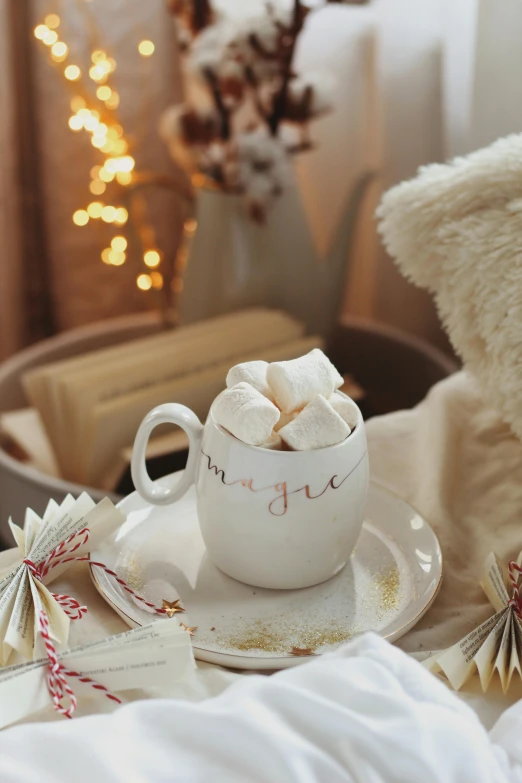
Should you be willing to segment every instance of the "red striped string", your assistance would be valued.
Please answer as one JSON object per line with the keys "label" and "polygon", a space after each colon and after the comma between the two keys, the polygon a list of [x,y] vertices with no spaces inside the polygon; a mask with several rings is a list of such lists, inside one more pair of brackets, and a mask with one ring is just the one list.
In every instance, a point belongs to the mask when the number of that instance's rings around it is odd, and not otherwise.
{"label": "red striped string", "polygon": [[[77,678],[80,682],[88,684],[94,689],[103,693],[109,699],[120,704],[121,700],[102,685],[91,678],[74,671],[68,670],[60,663],[58,655],[49,633],[49,621],[45,611],[41,611],[39,617],[39,630],[44,642],[49,663],[49,670],[47,676],[47,686],[55,711],[71,719],[77,707],[77,699],[66,678],[73,677]],[[65,698],[67,704],[63,703]]]}
{"label": "red striped string", "polygon": [[520,599],[520,595],[519,580],[522,573],[522,567],[515,561],[510,561],[508,565],[508,571],[511,584],[513,589],[513,593],[512,597],[508,603],[514,610],[518,617],[522,618],[522,609]]}
{"label": "red striped string", "polygon": [[[82,546],[88,543],[90,532],[87,527],[73,534],[56,546],[44,560],[37,564],[27,558],[23,561],[33,576],[41,582],[52,569],[61,565],[72,562],[89,562],[93,565],[102,569],[118,583],[138,602],[144,607],[159,615],[166,615],[166,610],[155,605],[136,593],[120,576],[102,563],[90,560],[90,555],[77,557],[71,555]],[[88,611],[86,606],[80,606],[77,600],[67,595],[52,594],[71,620],[81,619],[84,614]]]}

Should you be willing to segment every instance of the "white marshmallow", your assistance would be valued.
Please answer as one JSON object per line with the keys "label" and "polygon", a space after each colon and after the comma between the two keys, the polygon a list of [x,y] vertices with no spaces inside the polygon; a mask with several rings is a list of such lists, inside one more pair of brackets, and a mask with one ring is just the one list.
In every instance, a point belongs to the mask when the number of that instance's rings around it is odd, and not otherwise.
{"label": "white marshmallow", "polygon": [[226,429],[241,441],[251,445],[260,445],[266,442],[270,437],[274,426],[278,421],[280,413],[277,407],[263,395],[248,383],[242,382],[222,392],[213,403],[212,410],[215,421]]}
{"label": "white marshmallow", "polygon": [[353,400],[336,392],[329,398],[329,402],[334,409],[343,419],[352,431],[356,427],[359,417],[358,409]]}
{"label": "white marshmallow", "polygon": [[294,412],[290,413],[281,413],[279,420],[274,427],[275,432],[277,432],[283,427],[295,418],[298,414],[298,412]]}
{"label": "white marshmallow", "polygon": [[281,438],[277,432],[273,431],[269,439],[265,443],[261,444],[261,448],[272,450],[283,450],[284,444]]}
{"label": "white marshmallow", "polygon": [[350,433],[350,428],[322,395],[317,395],[293,420],[279,431],[279,435],[290,448],[297,451],[312,450],[334,445],[344,440]]}
{"label": "white marshmallow", "polygon": [[266,378],[275,400],[280,409],[286,414],[301,409],[320,394],[327,399],[344,383],[343,379],[334,366],[320,349],[313,349],[309,354],[293,360],[271,363],[268,368]]}
{"label": "white marshmallow", "polygon": [[231,368],[228,372],[226,380],[226,387],[230,388],[242,382],[248,383],[273,402],[274,399],[266,380],[267,370],[269,365],[267,361],[257,360],[238,364]]}

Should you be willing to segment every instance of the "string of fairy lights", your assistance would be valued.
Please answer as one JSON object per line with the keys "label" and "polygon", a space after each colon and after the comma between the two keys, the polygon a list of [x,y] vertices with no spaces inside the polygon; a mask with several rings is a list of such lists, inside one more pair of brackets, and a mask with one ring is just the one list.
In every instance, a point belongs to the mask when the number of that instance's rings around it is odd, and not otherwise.
{"label": "string of fairy lights", "polygon": [[[121,99],[111,81],[117,66],[116,60],[101,49],[93,50],[88,70],[72,61],[70,49],[60,33],[60,16],[50,12],[34,30],[34,36],[48,50],[51,62],[61,69],[64,79],[71,88],[69,127],[75,133],[85,132],[89,135],[91,144],[103,157],[102,163],[91,168],[89,190],[93,199],[84,208],[76,209],[72,215],[72,222],[79,227],[86,227],[92,220],[114,225],[115,232],[108,246],[101,251],[101,260],[106,264],[118,267],[127,261],[129,240],[125,227],[129,220],[130,194],[135,177],[135,158],[129,153],[130,143],[116,113]],[[142,267],[136,278],[136,285],[141,291],[162,290],[165,278],[159,268],[162,261],[162,252],[155,246],[153,226],[142,225],[138,229]],[[151,40],[141,40],[137,46],[140,56],[147,58],[154,54],[155,46]],[[183,282],[180,278],[171,282],[180,290]]]}

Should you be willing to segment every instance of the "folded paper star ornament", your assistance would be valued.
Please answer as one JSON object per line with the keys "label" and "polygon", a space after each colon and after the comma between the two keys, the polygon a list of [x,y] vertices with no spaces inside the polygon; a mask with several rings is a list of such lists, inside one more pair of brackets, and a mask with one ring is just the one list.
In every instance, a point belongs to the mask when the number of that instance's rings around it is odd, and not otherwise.
{"label": "folded paper star ornament", "polygon": [[70,494],[60,505],[51,499],[42,518],[27,508],[23,530],[9,519],[9,525],[18,548],[19,560],[0,580],[0,665],[5,665],[14,650],[28,660],[41,653],[38,619],[44,611],[49,623],[48,635],[60,645],[65,644],[68,640],[70,620],[80,619],[87,609],[70,596],[53,593],[46,586],[75,562],[88,559],[88,553],[122,524],[124,516],[107,497],[97,504],[84,492],[76,501]]}
{"label": "folded paper star ornament", "polygon": [[454,689],[459,690],[478,671],[483,692],[487,690],[495,673],[498,672],[504,694],[508,689],[515,671],[522,677],[522,605],[519,589],[519,582],[522,571],[522,551],[518,559],[509,563],[507,573],[496,555],[490,554],[486,560],[484,575],[480,583],[495,610],[494,614],[453,646],[430,657],[423,663],[434,673],[444,675]]}

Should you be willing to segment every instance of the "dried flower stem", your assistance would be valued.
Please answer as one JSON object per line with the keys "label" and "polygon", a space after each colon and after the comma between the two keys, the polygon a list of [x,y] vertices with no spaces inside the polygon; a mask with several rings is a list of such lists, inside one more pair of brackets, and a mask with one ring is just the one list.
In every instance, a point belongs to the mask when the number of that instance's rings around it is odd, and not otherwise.
{"label": "dried flower stem", "polygon": [[292,25],[290,33],[291,37],[291,41],[287,50],[283,68],[283,79],[281,88],[274,101],[273,110],[271,115],[268,119],[269,128],[272,136],[277,136],[279,125],[285,113],[288,97],[288,87],[292,71],[292,63],[297,39],[302,25],[303,9],[300,0],[294,0]]}
{"label": "dried flower stem", "polygon": [[220,136],[224,141],[228,141],[231,135],[230,118],[230,114],[223,101],[217,78],[211,69],[205,69],[205,76],[210,88],[218,114],[219,114],[221,126],[220,131]]}
{"label": "dried flower stem", "polygon": [[212,11],[210,3],[210,0],[194,0],[193,13],[193,27],[196,32],[203,30],[209,24],[212,17]]}

